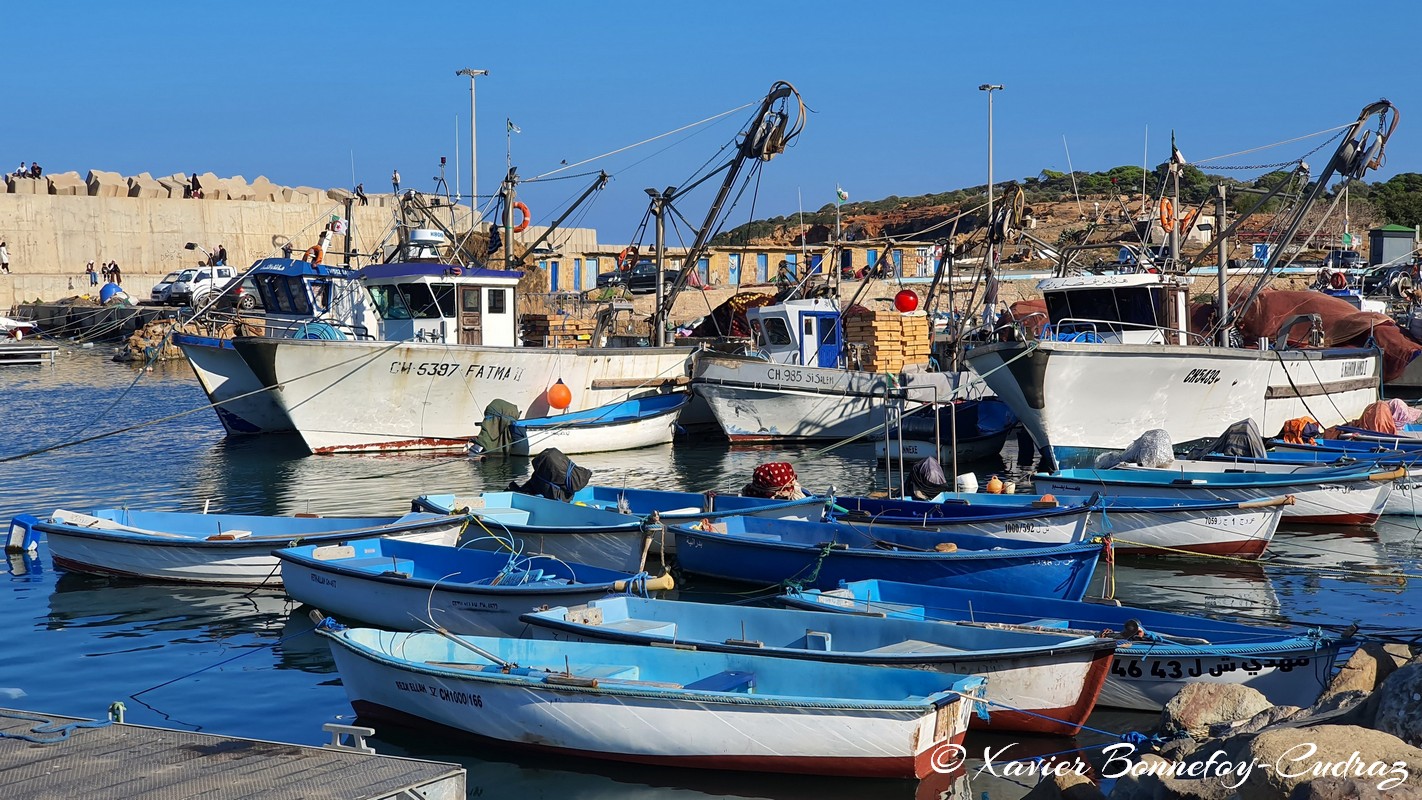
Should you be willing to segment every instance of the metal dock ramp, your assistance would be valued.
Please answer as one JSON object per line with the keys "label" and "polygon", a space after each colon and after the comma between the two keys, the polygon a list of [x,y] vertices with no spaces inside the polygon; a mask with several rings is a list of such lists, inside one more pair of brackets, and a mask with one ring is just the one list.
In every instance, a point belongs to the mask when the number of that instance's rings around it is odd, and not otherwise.
{"label": "metal dock ramp", "polygon": [[42,745],[11,736],[58,737],[34,719],[40,717],[56,726],[87,720],[0,708],[0,781],[6,796],[45,800],[67,800],[90,797],[227,800],[246,798],[306,800],[465,800],[465,769],[459,765],[389,756],[371,755],[349,748],[314,747],[118,723],[92,728],[75,728],[63,741]]}

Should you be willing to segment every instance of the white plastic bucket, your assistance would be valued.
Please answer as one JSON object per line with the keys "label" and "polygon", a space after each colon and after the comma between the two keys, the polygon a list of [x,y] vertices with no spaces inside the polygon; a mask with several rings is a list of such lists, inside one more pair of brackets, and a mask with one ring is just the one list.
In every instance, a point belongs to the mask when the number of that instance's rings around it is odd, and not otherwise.
{"label": "white plastic bucket", "polygon": [[966,473],[957,476],[956,487],[958,493],[977,493],[979,488],[975,473]]}

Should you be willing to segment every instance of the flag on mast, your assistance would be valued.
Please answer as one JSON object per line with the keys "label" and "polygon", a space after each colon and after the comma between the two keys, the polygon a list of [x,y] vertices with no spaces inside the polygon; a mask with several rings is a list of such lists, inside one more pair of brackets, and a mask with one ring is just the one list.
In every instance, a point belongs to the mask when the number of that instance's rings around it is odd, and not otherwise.
{"label": "flag on mast", "polygon": [[1175,133],[1172,129],[1171,139],[1172,157],[1172,161],[1177,164],[1184,165],[1188,163],[1176,145],[1175,138]]}
{"label": "flag on mast", "polygon": [[506,120],[507,132],[514,133],[521,133],[521,129],[517,126],[507,117]]}
{"label": "flag on mast", "polygon": [[838,203],[842,203],[848,200],[849,196],[847,192],[838,186],[836,187],[836,198]]}

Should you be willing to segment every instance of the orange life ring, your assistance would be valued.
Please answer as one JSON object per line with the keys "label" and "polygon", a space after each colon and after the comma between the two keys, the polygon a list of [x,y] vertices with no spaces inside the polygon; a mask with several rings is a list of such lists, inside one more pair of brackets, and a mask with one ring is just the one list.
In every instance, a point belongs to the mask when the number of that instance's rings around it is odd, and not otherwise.
{"label": "orange life ring", "polygon": [[306,250],[302,260],[306,261],[314,265],[319,265],[323,263],[323,249],[318,245],[310,247]]}
{"label": "orange life ring", "polygon": [[521,202],[515,202],[512,207],[516,210],[520,211],[522,216],[521,221],[511,229],[515,233],[519,233],[524,231],[531,225],[531,215],[527,206]]}
{"label": "orange life ring", "polygon": [[1330,278],[1329,282],[1331,287],[1335,290],[1343,290],[1347,288],[1347,278],[1345,274],[1341,272],[1334,272]]}
{"label": "orange life ring", "polygon": [[617,257],[617,268],[622,271],[629,271],[635,263],[639,254],[639,249],[635,246],[628,246],[621,251]]}
{"label": "orange life ring", "polygon": [[1199,215],[1199,208],[1193,208],[1185,214],[1180,222],[1180,233],[1185,236],[1188,236],[1190,232],[1194,227]]}
{"label": "orange life ring", "polygon": [[1159,203],[1159,219],[1162,226],[1168,233],[1175,223],[1175,218],[1173,202],[1168,198],[1162,197]]}

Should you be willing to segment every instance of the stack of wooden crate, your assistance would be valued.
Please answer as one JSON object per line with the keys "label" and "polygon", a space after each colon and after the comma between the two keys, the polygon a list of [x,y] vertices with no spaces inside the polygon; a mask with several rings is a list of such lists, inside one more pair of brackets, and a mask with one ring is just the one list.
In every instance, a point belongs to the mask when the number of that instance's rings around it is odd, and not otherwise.
{"label": "stack of wooden crate", "polygon": [[853,366],[856,353],[858,357],[857,368],[865,371],[885,373],[899,373],[909,365],[927,364],[931,346],[928,317],[922,312],[872,311],[845,316],[843,321],[846,346]]}
{"label": "stack of wooden crate", "polygon": [[526,314],[523,318],[524,341],[527,346],[544,347],[577,348],[590,346],[591,338],[596,322],[592,319],[582,319],[560,314]]}

